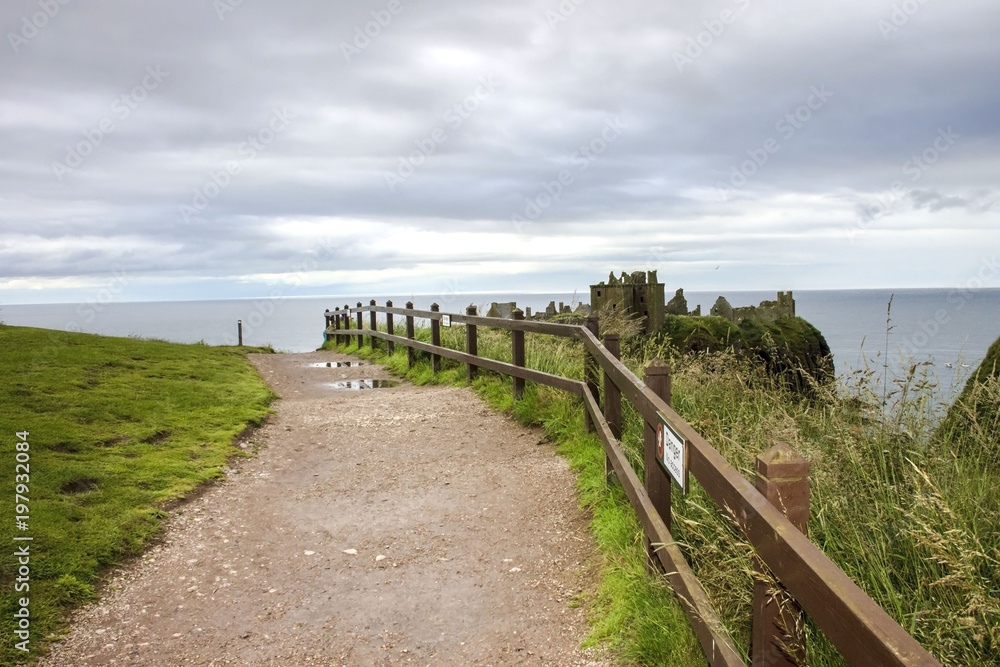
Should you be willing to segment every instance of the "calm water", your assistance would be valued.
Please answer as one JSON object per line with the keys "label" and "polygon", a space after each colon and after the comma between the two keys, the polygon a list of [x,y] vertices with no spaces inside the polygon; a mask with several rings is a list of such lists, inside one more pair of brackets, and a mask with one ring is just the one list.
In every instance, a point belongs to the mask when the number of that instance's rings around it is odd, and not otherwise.
{"label": "calm water", "polygon": [[[795,291],[797,314],[815,325],[825,336],[833,352],[838,375],[869,365],[880,369],[887,359],[891,372],[900,373],[901,354],[915,361],[931,361],[945,398],[954,385],[963,381],[982,359],[990,344],[1000,335],[1000,289],[962,291],[947,289]],[[88,332],[106,335],[151,337],[186,343],[202,341],[211,345],[236,343],[237,319],[244,322],[244,342],[249,345],[273,345],[276,349],[292,352],[312,351],[322,343],[324,309],[370,301],[371,295],[310,298],[138,303],[15,305],[0,308],[0,319],[6,324]],[[575,303],[574,299],[589,300],[589,294],[476,294],[375,297],[381,306],[389,297],[399,308],[411,299],[417,308],[427,309],[433,301],[440,303],[442,312],[462,312],[469,303],[487,307],[491,301],[516,301],[519,306],[542,311],[550,301]],[[724,292],[732,306],[756,305],[763,299],[775,299],[775,292]],[[690,309],[700,304],[707,313],[719,292],[685,292]],[[893,293],[888,357],[884,355],[887,305]]]}

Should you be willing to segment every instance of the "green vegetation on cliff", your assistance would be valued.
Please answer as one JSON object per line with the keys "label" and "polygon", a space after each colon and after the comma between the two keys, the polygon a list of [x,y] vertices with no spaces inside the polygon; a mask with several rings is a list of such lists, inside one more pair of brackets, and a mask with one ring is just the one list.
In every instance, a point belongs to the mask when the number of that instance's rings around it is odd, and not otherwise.
{"label": "green vegetation on cliff", "polygon": [[797,317],[783,317],[773,322],[760,322],[745,320],[738,325],[722,317],[707,316],[666,315],[663,331],[655,335],[630,337],[624,344],[632,351],[642,346],[658,346],[667,341],[680,353],[720,352],[732,349],[739,357],[763,364],[768,373],[781,378],[796,390],[808,390],[816,383],[826,384],[834,379],[834,368],[830,349],[822,333],[804,319]]}
{"label": "green vegetation on cliff", "polygon": [[1000,469],[1000,337],[990,347],[982,363],[970,377],[956,402],[950,407],[939,432],[939,439],[961,443],[962,447],[958,453],[967,458],[982,459],[985,465]]}
{"label": "green vegetation on cliff", "polygon": [[[14,545],[13,536],[30,536],[30,589],[16,593],[14,584],[19,566],[12,546],[0,560],[0,664],[11,665],[36,655],[52,633],[59,631],[68,610],[94,596],[94,588],[106,567],[137,553],[160,531],[164,504],[221,475],[228,458],[242,451],[232,445],[235,436],[263,419],[274,396],[245,358],[246,352],[267,351],[259,348],[222,348],[80,334],[0,325],[0,454],[6,474],[0,484],[8,503],[0,527],[0,543]],[[14,615],[23,596],[30,600],[30,654],[15,649]],[[14,515],[15,491],[28,498],[26,530],[17,530]],[[15,478],[15,454],[25,462],[24,477]],[[25,436],[29,449],[22,444],[17,432]]]}

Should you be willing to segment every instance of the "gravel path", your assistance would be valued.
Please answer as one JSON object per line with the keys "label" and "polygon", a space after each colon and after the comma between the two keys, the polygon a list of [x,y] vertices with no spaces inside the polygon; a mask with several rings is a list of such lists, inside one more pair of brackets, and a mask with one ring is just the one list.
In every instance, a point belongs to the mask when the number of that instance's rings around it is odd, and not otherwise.
{"label": "gravel path", "polygon": [[509,665],[605,665],[598,655],[578,648],[587,630],[579,600],[581,591],[593,581],[596,551],[574,491],[574,475],[541,436],[488,409],[468,388],[403,386],[367,391],[337,391],[323,383],[355,378],[390,378],[380,367],[334,368],[324,363],[351,360],[330,351],[305,354],[254,355],[251,360],[281,397],[274,417],[253,436],[260,455],[237,464],[225,480],[174,510],[162,541],[116,575],[98,603],[79,611],[67,636],[38,664],[49,667],[76,665]]}

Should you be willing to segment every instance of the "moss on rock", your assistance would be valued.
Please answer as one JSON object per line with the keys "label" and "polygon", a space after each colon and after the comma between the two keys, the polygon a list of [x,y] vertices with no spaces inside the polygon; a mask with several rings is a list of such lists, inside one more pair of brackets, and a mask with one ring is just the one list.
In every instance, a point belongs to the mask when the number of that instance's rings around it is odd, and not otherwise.
{"label": "moss on rock", "polygon": [[653,338],[669,340],[672,345],[683,353],[713,352],[729,349],[763,364],[773,374],[784,379],[795,389],[808,390],[813,380],[823,385],[834,378],[834,367],[830,349],[822,333],[804,319],[797,317],[782,317],[773,322],[760,322],[745,320],[738,325],[720,316],[704,316],[666,315],[664,329]]}

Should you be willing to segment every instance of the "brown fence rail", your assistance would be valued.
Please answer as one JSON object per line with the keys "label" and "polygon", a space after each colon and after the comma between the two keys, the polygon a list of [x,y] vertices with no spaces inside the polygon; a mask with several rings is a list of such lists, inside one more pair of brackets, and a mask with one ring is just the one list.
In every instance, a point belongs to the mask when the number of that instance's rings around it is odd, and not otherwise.
{"label": "brown fence rail", "polygon": [[[762,581],[755,586],[751,657],[753,666],[798,665],[802,659],[802,639],[794,634],[795,603],[808,614],[851,665],[931,666],[941,664],[809,540],[805,533],[808,518],[808,462],[781,442],[758,457],[756,483],[749,482],[671,408],[669,367],[656,362],[647,367],[643,381],[618,360],[618,335],[606,334],[604,344],[597,338],[597,318],[589,318],[584,326],[528,321],[516,310],[510,319],[477,316],[473,306],[464,314],[440,312],[436,304],[428,311],[393,307],[391,301],[379,307],[373,299],[370,304],[327,311],[325,337],[344,344],[356,335],[359,349],[366,335],[373,350],[381,339],[391,352],[396,344],[407,346],[409,366],[415,365],[415,349],[430,353],[435,372],[442,356],[467,364],[469,380],[480,367],[513,377],[515,396],[522,394],[525,379],[582,396],[588,426],[599,435],[606,453],[608,475],[618,478],[644,529],[651,558],[661,565],[686,611],[710,665],[745,665],[670,531],[670,477],[654,462],[655,428],[661,417],[687,441],[689,472],[742,531],[758,557],[794,600],[791,605],[778,603]],[[524,339],[526,332],[579,339],[586,350],[584,382],[525,368]],[[621,447],[621,398],[627,399],[644,418],[645,479],[640,480]],[[488,327],[512,331],[513,364],[477,356],[477,327]],[[466,352],[440,346],[441,318],[466,326]],[[414,340],[414,318],[431,320],[432,343]],[[405,336],[395,335],[393,325],[395,315],[405,317]],[[600,404],[598,369],[604,376],[604,406]],[[386,314],[387,331],[378,331],[377,313]],[[370,328],[363,329],[362,313],[370,312]]]}

